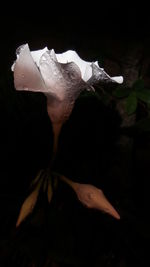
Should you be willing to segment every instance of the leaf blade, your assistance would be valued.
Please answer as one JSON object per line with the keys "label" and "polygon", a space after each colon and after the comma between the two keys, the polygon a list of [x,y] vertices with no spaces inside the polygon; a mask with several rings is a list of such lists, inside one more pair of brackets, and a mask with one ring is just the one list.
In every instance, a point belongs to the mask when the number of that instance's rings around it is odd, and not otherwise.
{"label": "leaf blade", "polygon": [[113,91],[113,96],[117,97],[118,98],[122,98],[126,97],[130,94],[131,90],[130,88],[125,88],[121,86],[118,86],[114,92]]}
{"label": "leaf blade", "polygon": [[146,89],[144,89],[136,92],[137,96],[137,98],[144,102],[147,102],[145,103],[150,104],[150,90]]}
{"label": "leaf blade", "polygon": [[116,219],[120,220],[120,216],[119,214],[105,196],[102,190],[90,184],[84,184],[76,183],[64,176],[60,176],[61,180],[68,184],[75,192],[79,200],[82,204],[88,208],[95,209],[99,210],[110,215]]}
{"label": "leaf blade", "polygon": [[138,103],[136,93],[135,92],[131,92],[128,97],[126,101],[126,111],[128,115],[132,115],[136,110],[137,106],[137,101]]}

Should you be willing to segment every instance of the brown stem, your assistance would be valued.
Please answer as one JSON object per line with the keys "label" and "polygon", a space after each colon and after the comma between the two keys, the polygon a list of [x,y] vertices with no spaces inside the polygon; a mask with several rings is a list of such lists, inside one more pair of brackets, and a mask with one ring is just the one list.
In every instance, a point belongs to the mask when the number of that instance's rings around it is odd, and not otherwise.
{"label": "brown stem", "polygon": [[53,146],[53,155],[55,158],[56,152],[57,154],[58,141],[60,133],[62,126],[62,124],[60,123],[57,123],[53,124],[53,133],[54,137]]}
{"label": "brown stem", "polygon": [[76,188],[77,183],[76,183],[72,181],[66,177],[62,175],[59,176],[59,177],[62,181],[66,183],[75,190]]}
{"label": "brown stem", "polygon": [[51,169],[55,160],[58,146],[58,141],[60,133],[62,126],[62,124],[60,123],[56,123],[52,125],[53,131],[53,151],[52,158],[50,164],[48,168],[48,173],[51,172]]}

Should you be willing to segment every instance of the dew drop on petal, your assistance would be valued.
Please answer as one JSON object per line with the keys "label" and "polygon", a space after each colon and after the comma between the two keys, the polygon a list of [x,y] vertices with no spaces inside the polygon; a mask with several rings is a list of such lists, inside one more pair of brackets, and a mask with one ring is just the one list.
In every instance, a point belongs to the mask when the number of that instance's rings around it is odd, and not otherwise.
{"label": "dew drop on petal", "polygon": [[24,44],[20,46],[16,49],[16,55],[19,56],[19,55],[24,48],[25,46],[25,44]]}

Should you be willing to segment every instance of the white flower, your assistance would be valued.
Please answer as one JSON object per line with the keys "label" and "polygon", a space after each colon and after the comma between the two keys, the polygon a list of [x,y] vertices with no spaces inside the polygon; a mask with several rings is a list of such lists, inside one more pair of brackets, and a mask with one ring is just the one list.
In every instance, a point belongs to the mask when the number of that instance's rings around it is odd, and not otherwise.
{"label": "white flower", "polygon": [[[17,59],[12,67],[12,71],[14,71],[14,83],[16,90],[22,90],[38,92],[43,92],[47,98],[47,111],[52,123],[54,136],[54,142],[52,164],[55,157],[57,150],[58,139],[62,124],[69,116],[73,108],[75,100],[79,95],[83,89],[92,90],[94,85],[101,82],[113,82],[122,83],[123,79],[122,76],[118,77],[110,77],[103,69],[99,67],[98,62],[87,62],[81,59],[76,52],[70,50],[61,54],[55,54],[54,49],[48,50],[47,47],[41,50],[31,52],[27,44],[20,46],[17,50]],[[117,219],[121,219],[119,215],[112,205],[109,202],[101,190],[91,185],[87,185],[75,183],[62,176],[60,178],[71,186],[76,193],[78,198],[85,206],[103,211],[111,215]],[[29,196],[24,202],[17,222],[17,226],[23,221],[32,210],[36,203],[40,187],[40,184]],[[51,199],[51,189],[49,186],[48,196],[49,202]]]}
{"label": "white flower", "polygon": [[47,99],[47,110],[51,120],[53,124],[62,124],[69,116],[72,110],[74,103],[76,99],[79,95],[81,91],[85,89],[90,90],[94,88],[91,86],[102,81],[106,82],[109,81],[113,82],[122,83],[124,78],[120,77],[110,77],[103,69],[99,67],[98,62],[87,62],[81,59],[76,52],[70,50],[64,53],[60,54],[55,54],[54,50],[48,50],[47,47],[41,50],[31,52],[27,43],[17,49],[17,59],[12,67],[12,71],[14,71],[14,82],[16,90],[27,90],[37,92],[42,92],[46,95]]}

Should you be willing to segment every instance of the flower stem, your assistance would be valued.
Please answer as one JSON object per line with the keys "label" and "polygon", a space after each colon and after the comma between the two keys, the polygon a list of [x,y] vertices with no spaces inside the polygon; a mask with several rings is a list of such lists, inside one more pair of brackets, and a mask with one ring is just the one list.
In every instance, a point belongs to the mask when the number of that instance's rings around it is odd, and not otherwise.
{"label": "flower stem", "polygon": [[53,131],[53,145],[52,160],[51,158],[50,164],[48,168],[48,173],[50,173],[56,157],[58,145],[58,141],[60,133],[62,126],[62,124],[60,123],[56,123],[52,125]]}
{"label": "flower stem", "polygon": [[57,152],[58,142],[59,137],[62,126],[62,124],[60,123],[56,123],[54,124],[53,125],[53,133],[54,137],[53,144],[53,157],[55,158]]}
{"label": "flower stem", "polygon": [[77,183],[74,182],[69,179],[63,175],[60,175],[59,177],[60,179],[71,187],[72,187],[72,189],[76,190],[77,186]]}

